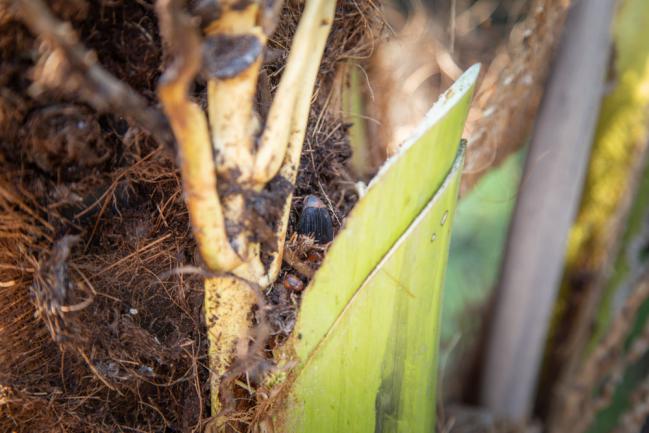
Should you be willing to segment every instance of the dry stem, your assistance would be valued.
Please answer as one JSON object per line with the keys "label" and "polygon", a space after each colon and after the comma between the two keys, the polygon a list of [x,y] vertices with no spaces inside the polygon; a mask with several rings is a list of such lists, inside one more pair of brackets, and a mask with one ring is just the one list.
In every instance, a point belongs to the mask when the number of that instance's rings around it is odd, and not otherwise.
{"label": "dry stem", "polygon": [[199,106],[188,99],[187,93],[190,85],[200,67],[200,46],[199,39],[188,17],[179,10],[173,0],[160,0],[157,5],[162,34],[175,52],[175,60],[165,72],[161,79],[159,87],[159,95],[179,145],[179,159],[186,200],[194,233],[203,259],[211,271],[228,271],[240,264],[241,260],[230,245],[225,228],[224,218],[216,188],[216,177],[210,140],[205,116]]}
{"label": "dry stem", "polygon": [[221,407],[218,390],[220,386],[222,376],[226,373],[235,354],[235,349],[239,341],[247,342],[248,338],[251,309],[256,299],[252,288],[248,286],[248,283],[236,277],[223,276],[225,277],[208,278],[205,282],[205,307],[209,347],[208,351],[210,371],[211,405],[213,415],[217,415]]}
{"label": "dry stem", "polygon": [[[313,90],[319,67],[319,61],[323,54],[326,42],[333,20],[335,9],[335,1],[325,0],[315,1],[309,1],[296,33],[296,38],[291,48],[291,54],[288,61],[287,68],[291,67],[291,62],[300,62],[301,69],[302,86],[298,87],[290,121],[288,143],[280,174],[291,182],[295,183],[300,161]],[[277,277],[281,268],[282,258],[288,224],[292,194],[290,194],[284,205],[283,215],[277,231],[278,248],[270,266],[267,278],[270,282],[274,281]],[[311,61],[304,64],[303,58],[293,56],[297,43],[300,49],[303,45],[312,55],[317,56],[318,61]],[[282,101],[278,101],[279,93],[278,89],[278,95],[273,103],[273,107],[281,105]],[[280,84],[280,91],[284,80],[284,75]],[[302,35],[303,40],[298,39],[298,35]],[[262,159],[258,157],[257,163]],[[307,16],[307,10],[311,13]]]}
{"label": "dry stem", "polygon": [[[219,393],[222,378],[231,364],[238,344],[247,344],[251,309],[255,302],[256,285],[266,287],[276,279],[279,271],[290,209],[291,194],[285,200],[282,219],[276,231],[278,247],[267,275],[259,257],[260,247],[258,243],[249,244],[249,233],[242,228],[233,240],[238,256],[229,244],[217,192],[206,120],[200,108],[187,100],[187,90],[199,68],[198,37],[189,27],[188,18],[175,9],[170,0],[159,0],[158,7],[163,33],[169,43],[175,41],[175,62],[167,70],[160,84],[160,96],[180,145],[182,174],[192,223],[203,258],[211,269],[232,271],[233,275],[210,278],[205,281],[205,312],[208,325],[211,393],[213,415],[217,415],[221,407]],[[266,43],[266,36],[257,22],[260,18],[257,4],[253,3],[242,10],[230,9],[225,5],[220,18],[208,27],[208,33],[218,43],[231,42],[234,50],[243,49],[239,61],[248,55],[250,63],[238,69],[235,62],[221,62],[218,58],[210,65],[208,89],[209,115],[213,136],[212,144],[218,155],[217,166],[220,174],[233,183],[246,187],[252,177],[255,188],[259,190],[281,169],[282,176],[295,183],[316,76],[335,12],[335,0],[309,0],[306,6],[295,35],[287,65],[270,111],[257,155],[253,157],[254,139],[256,132],[253,106],[261,57],[255,50]],[[225,217],[244,226],[245,202],[242,193],[234,192],[224,199]],[[227,53],[220,52],[215,53],[227,60]],[[236,266],[240,256],[244,262]]]}
{"label": "dry stem", "polygon": [[[253,167],[253,157],[254,137],[257,131],[255,114],[253,108],[262,56],[261,48],[266,44],[266,37],[257,23],[259,8],[257,3],[252,2],[243,9],[236,8],[223,10],[220,17],[209,26],[208,33],[216,45],[232,44],[226,52],[217,46],[214,61],[215,67],[208,71],[210,78],[208,85],[208,110],[212,136],[212,141],[216,154],[216,163],[218,172],[232,183],[248,185]],[[245,201],[241,193],[235,193],[223,198],[226,219],[233,221],[242,221],[245,217]],[[246,261],[254,257],[255,247],[249,245],[250,232],[242,227],[233,238],[233,244],[239,254]],[[239,71],[236,65],[243,62],[244,69]],[[230,58],[234,51],[236,58]]]}
{"label": "dry stem", "polygon": [[[268,115],[267,124],[260,139],[259,147],[255,162],[254,179],[258,185],[263,185],[275,176],[282,166],[292,136],[296,134],[303,138],[315,77],[311,78],[309,74],[314,64],[316,73],[333,20],[336,2],[328,0],[309,0],[306,5],[293,41],[287,63],[281,79],[280,84]],[[295,120],[296,112],[299,118],[304,118],[303,127]],[[307,104],[301,103],[301,98],[307,98]],[[306,106],[306,113],[299,112]],[[300,130],[294,131],[294,126]],[[301,151],[301,139],[299,145]]]}
{"label": "dry stem", "polygon": [[253,140],[256,130],[253,106],[262,55],[253,48],[265,45],[267,39],[257,24],[258,7],[257,3],[250,3],[244,10],[227,10],[208,28],[209,36],[222,36],[233,41],[235,52],[239,44],[247,37],[253,49],[252,52],[242,52],[240,57],[247,56],[257,56],[246,69],[232,76],[223,76],[224,71],[208,71],[213,74],[208,83],[208,106],[213,145],[217,152],[217,168],[221,174],[232,177],[235,169],[239,178],[232,181],[246,182],[250,178],[253,165]]}

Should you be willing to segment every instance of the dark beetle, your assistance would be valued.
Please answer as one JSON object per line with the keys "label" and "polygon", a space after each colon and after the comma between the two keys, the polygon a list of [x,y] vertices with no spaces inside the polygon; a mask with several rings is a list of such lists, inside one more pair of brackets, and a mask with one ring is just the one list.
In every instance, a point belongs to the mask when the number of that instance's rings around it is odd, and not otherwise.
{"label": "dark beetle", "polygon": [[328,210],[322,201],[317,197],[313,195],[307,195],[304,200],[302,212],[299,219],[298,228],[298,233],[300,234],[314,237],[317,243],[327,243],[333,241],[333,224]]}
{"label": "dark beetle", "polygon": [[286,289],[290,291],[296,292],[300,292],[304,290],[304,283],[296,276],[288,272],[283,279],[283,284]]}

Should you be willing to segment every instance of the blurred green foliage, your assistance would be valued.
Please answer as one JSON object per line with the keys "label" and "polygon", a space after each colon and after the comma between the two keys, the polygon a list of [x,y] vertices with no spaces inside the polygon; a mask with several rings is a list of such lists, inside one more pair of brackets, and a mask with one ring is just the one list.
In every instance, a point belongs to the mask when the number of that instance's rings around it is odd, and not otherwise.
{"label": "blurred green foliage", "polygon": [[522,172],[525,150],[521,150],[509,158],[503,165],[487,174],[466,197],[461,200],[456,213],[456,222],[453,228],[449,261],[443,297],[442,329],[441,340],[442,355],[446,360],[449,372],[453,371],[456,359],[475,346],[483,325],[487,302],[498,276],[509,224],[516,199],[516,195]]}

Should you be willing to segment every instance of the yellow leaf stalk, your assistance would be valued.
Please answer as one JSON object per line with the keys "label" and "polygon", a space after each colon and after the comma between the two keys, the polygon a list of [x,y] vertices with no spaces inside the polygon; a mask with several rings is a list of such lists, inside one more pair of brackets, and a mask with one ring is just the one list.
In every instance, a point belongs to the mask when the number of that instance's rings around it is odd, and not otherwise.
{"label": "yellow leaf stalk", "polygon": [[[297,94],[291,112],[290,124],[288,128],[289,134],[280,174],[294,184],[297,176],[309,114],[312,95],[319,67],[319,62],[304,62],[305,58],[293,57],[294,46],[292,46],[288,61],[287,68],[294,62],[301,64],[302,86]],[[295,44],[301,34],[304,39],[308,52],[317,53],[319,60],[323,54],[326,42],[333,20],[335,9],[335,1],[309,1],[296,34]],[[278,250],[271,263],[268,273],[268,280],[272,282],[276,279],[281,268],[283,253],[290,210],[292,193],[285,202],[281,221],[276,234],[278,241]],[[256,162],[256,172],[262,168],[259,164],[263,161],[262,146]],[[271,109],[271,116],[273,107],[281,103],[276,96]],[[274,163],[272,158],[267,161],[269,166]],[[280,152],[282,147],[278,145],[276,152]],[[267,167],[267,172],[272,171],[273,167]],[[284,82],[283,76],[279,88]],[[307,10],[310,6],[314,10]],[[266,146],[273,146],[267,142]],[[304,20],[308,16],[309,20]],[[306,15],[308,11],[310,15]]]}
{"label": "yellow leaf stalk", "polygon": [[[186,16],[172,0],[157,0],[163,37],[170,46],[176,47],[174,63],[167,69],[159,87],[160,98],[172,125],[179,147],[181,171],[191,221],[202,258],[209,270],[218,274],[205,280],[205,311],[209,342],[209,357],[212,413],[216,416],[221,409],[219,390],[222,378],[237,356],[245,356],[245,350],[236,350],[247,347],[252,310],[256,302],[255,290],[266,288],[277,278],[281,265],[291,200],[290,194],[286,199],[281,220],[276,229],[278,247],[267,273],[261,261],[259,244],[251,241],[251,224],[247,224],[244,191],[261,190],[278,173],[294,184],[296,178],[317,72],[334,16],[336,0],[308,0],[292,43],[290,54],[256,151],[255,146],[259,123],[254,108],[258,76],[268,35],[264,31],[268,26],[257,2],[251,2],[243,8],[231,2],[222,2],[219,17],[206,28],[207,65],[203,68],[208,76],[208,103],[209,129],[204,114],[197,105],[188,100],[187,91],[201,64],[200,43]],[[219,198],[216,188],[216,173],[239,189]],[[223,63],[209,58],[211,48],[224,57],[241,50],[235,62]],[[225,229],[226,220],[238,228],[229,239]]]}
{"label": "yellow leaf stalk", "polygon": [[198,105],[188,100],[188,89],[200,67],[200,52],[196,52],[196,48],[200,48],[198,37],[193,31],[178,32],[179,29],[192,29],[186,16],[169,12],[173,7],[173,0],[160,0],[157,5],[159,13],[161,28],[168,40],[177,40],[177,47],[183,48],[176,53],[175,60],[165,72],[160,81],[158,93],[166,114],[169,119],[179,147],[179,163],[183,181],[183,188],[193,230],[203,261],[212,270],[228,271],[241,264],[241,260],[231,247],[227,237],[222,209],[216,189],[217,182],[207,124],[204,114]]}
{"label": "yellow leaf stalk", "polygon": [[[255,162],[254,179],[259,188],[275,176],[282,166],[291,135],[296,135],[293,126],[303,129],[296,122],[296,113],[306,126],[315,77],[333,20],[335,9],[335,0],[308,0],[293,41],[285,69],[267,119],[267,125],[262,134]],[[308,74],[315,67],[315,74],[312,79]],[[297,135],[304,137],[304,132],[297,131]],[[302,143],[300,139],[299,148],[300,154]],[[306,97],[306,103],[301,103]]]}

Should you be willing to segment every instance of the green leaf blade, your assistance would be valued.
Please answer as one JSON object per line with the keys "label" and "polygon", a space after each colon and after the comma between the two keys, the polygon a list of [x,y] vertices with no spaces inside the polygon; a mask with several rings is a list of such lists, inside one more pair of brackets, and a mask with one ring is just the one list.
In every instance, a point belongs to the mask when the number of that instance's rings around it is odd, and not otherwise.
{"label": "green leaf blade", "polygon": [[376,265],[430,200],[443,181],[455,158],[479,69],[478,64],[469,69],[456,83],[432,108],[419,128],[398,154],[386,163],[369,187],[366,194],[357,204],[346,220],[344,229],[338,234],[323,263],[303,298],[295,334],[301,336],[294,346],[299,358],[305,359],[327,332],[351,297]]}
{"label": "green leaf blade", "polygon": [[436,382],[436,362],[439,333],[439,305],[450,237],[451,213],[457,197],[462,156],[458,156],[456,168],[449,177],[449,182],[431,202],[354,296],[332,330],[305,363],[294,385],[290,415],[292,423],[285,431],[296,432],[323,432],[344,431],[367,432],[433,432]]}
{"label": "green leaf blade", "polygon": [[464,150],[459,143],[478,72],[477,66],[467,71],[431,111],[415,136],[394,159],[387,164],[351,214],[305,294],[292,340],[287,345],[297,358],[283,412],[276,414],[282,426],[278,431],[311,433],[344,431],[353,432],[429,432],[434,430],[436,373],[442,283],[447,262],[451,226],[458,193]]}

